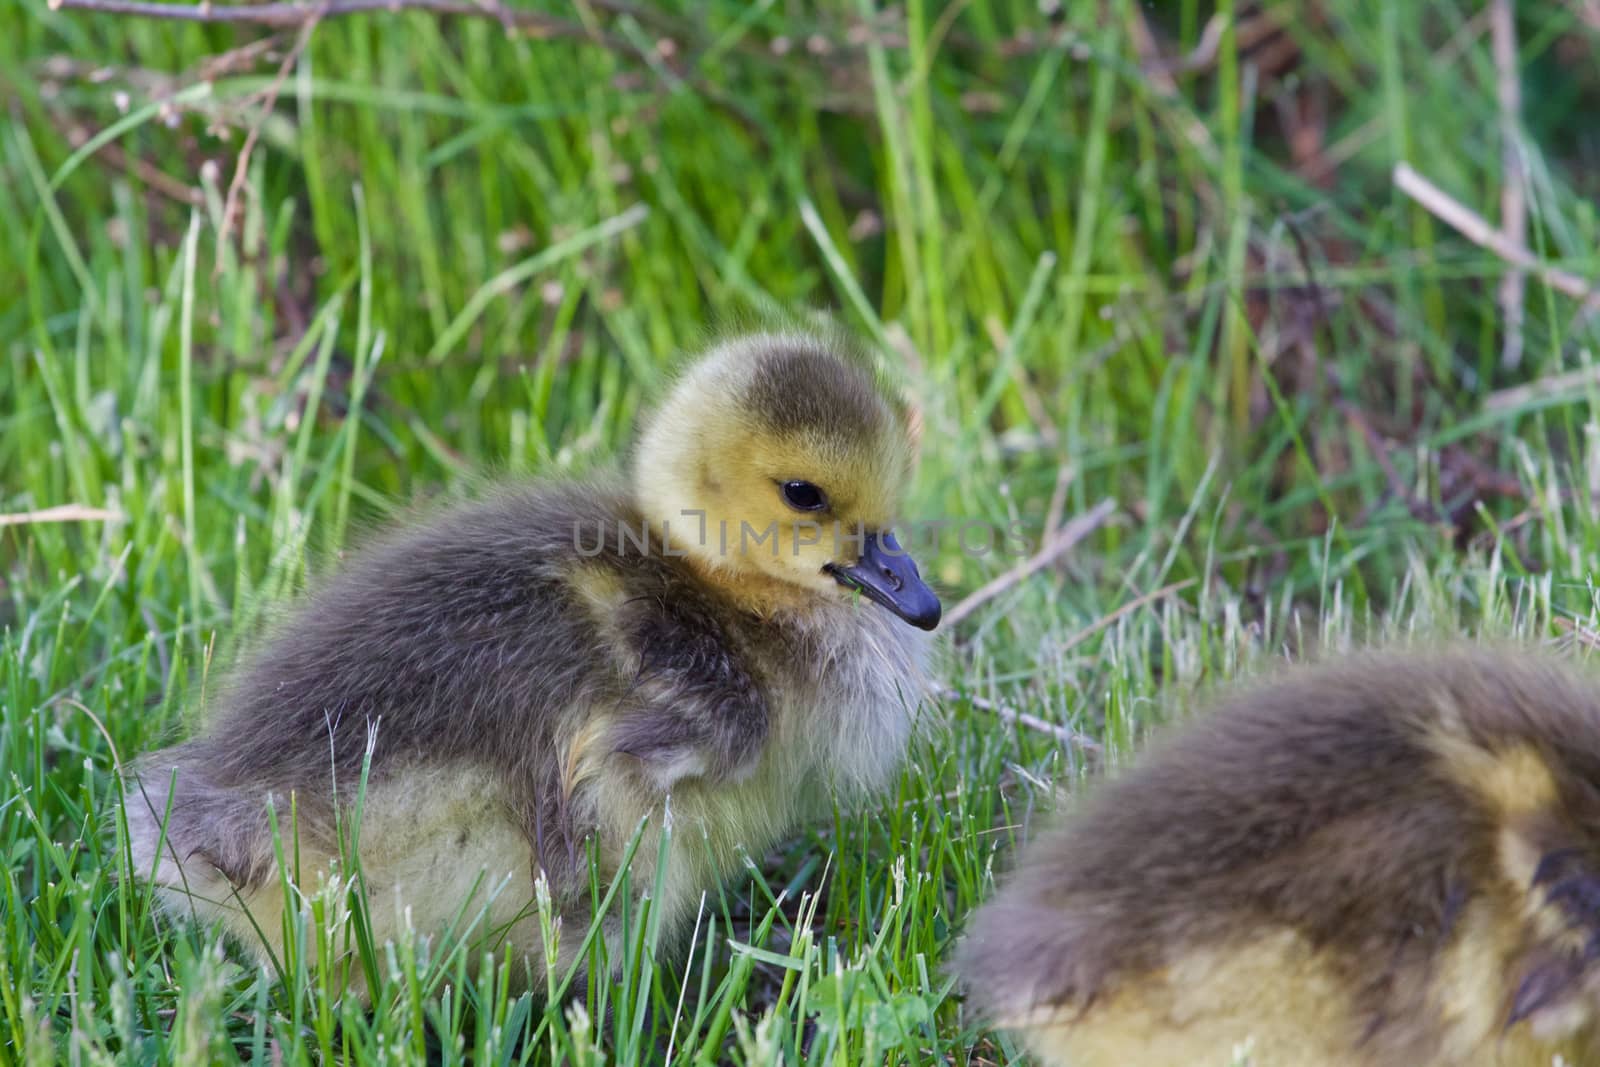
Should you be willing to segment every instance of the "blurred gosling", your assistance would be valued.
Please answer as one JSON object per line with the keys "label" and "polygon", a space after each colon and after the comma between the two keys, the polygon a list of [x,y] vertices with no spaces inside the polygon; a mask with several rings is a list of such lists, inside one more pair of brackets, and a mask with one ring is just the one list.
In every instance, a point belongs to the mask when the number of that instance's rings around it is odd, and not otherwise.
{"label": "blurred gosling", "polygon": [[972,1002],[994,1023],[1014,1030],[1043,1063],[1076,1067],[1152,1067],[1156,1065],[1351,1067],[1600,1065],[1600,684],[1533,651],[1461,649],[1360,655],[1334,664],[1295,669],[1236,695],[1179,728],[1024,852],[1018,869],[972,922],[956,963]]}

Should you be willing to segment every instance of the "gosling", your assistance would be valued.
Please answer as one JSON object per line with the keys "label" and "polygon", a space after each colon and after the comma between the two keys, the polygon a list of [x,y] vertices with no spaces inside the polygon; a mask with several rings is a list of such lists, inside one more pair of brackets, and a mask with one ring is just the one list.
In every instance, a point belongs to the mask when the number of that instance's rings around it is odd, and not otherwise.
{"label": "gosling", "polygon": [[1531,652],[1465,650],[1367,655],[1297,671],[1231,698],[1169,738],[1027,850],[1009,883],[975,916],[956,962],[972,1004],[1017,1035],[1044,1063],[1077,1067],[1149,1067],[1155,1065],[1350,1067],[1600,1064],[1600,690],[1592,679]]}
{"label": "gosling", "polygon": [[[914,426],[905,406],[860,357],[835,340],[772,332],[719,344],[679,376],[638,440],[630,478],[517,486],[382,537],[309,594],[230,676],[196,737],[138,760],[128,782],[127,829],[132,872],[151,882],[166,913],[216,923],[264,964],[284,959],[284,914],[360,867],[374,944],[414,934],[466,945],[469,969],[485,951],[514,960],[514,984],[542,989],[547,973],[535,884],[543,878],[564,933],[551,953],[563,975],[573,973],[590,914],[590,851],[606,883],[619,877],[632,843],[631,885],[661,892],[651,903],[665,941],[688,932],[705,891],[805,820],[878,789],[897,771],[927,689],[925,665],[941,606],[890,529],[914,465]],[[621,958],[616,910],[600,924],[614,961]],[[370,997],[361,969],[348,965],[350,991]],[[660,834],[670,824],[673,840],[659,872]]]}

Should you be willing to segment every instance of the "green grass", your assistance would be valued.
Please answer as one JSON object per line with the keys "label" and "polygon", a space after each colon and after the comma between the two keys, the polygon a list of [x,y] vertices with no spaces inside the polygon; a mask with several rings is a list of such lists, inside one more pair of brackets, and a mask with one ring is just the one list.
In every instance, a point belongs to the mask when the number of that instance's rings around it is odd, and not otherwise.
{"label": "green grass", "polygon": [[[1034,3],[800,5],[712,0],[671,10],[549,5],[605,31],[609,45],[508,36],[497,22],[389,14],[323,22],[258,121],[292,34],[216,70],[209,59],[261,34],[66,12],[23,0],[0,14],[0,514],[74,504],[114,511],[115,519],[0,526],[0,1062],[502,1062],[757,1063],[1006,1062],[1015,1049],[965,1013],[941,961],[1015,845],[1082,776],[1118,762],[1204,688],[1279,657],[1410,632],[1511,634],[1583,648],[1600,640],[1591,564],[1600,545],[1600,375],[1550,394],[1506,392],[1590,366],[1597,333],[1572,300],[1529,280],[1523,363],[1503,368],[1496,288],[1504,267],[1391,188],[1399,158],[1493,221],[1502,183],[1493,61],[1476,2],[1270,4],[1287,29],[1258,42],[1245,4],[1215,59],[1164,78],[1139,56],[1141,17],[1173,58],[1196,49],[1213,6],[1069,0],[1053,21]],[[204,707],[209,665],[256,631],[263,611],[405,500],[462,490],[477,473],[581,472],[615,460],[665,363],[722,323],[804,307],[828,309],[902,365],[928,425],[916,516],[1026,523],[1037,541],[1057,493],[1067,518],[1112,498],[1116,517],[1054,566],[1001,595],[946,637],[944,682],[962,692],[879,806],[806,829],[709,899],[686,966],[655,954],[649,913],[634,916],[623,976],[550,1004],[507,995],[500,971],[471,984],[444,946],[366,947],[384,989],[371,1016],[333,1000],[314,939],[356,935],[331,898],[282,974],[247,969],[203,931],[157,923],[141,890],[115,876],[116,762],[179,734]],[[1596,31],[1558,0],[1519,3],[1532,247],[1542,261],[1596,276]],[[954,601],[1015,562],[961,552],[952,536],[923,565]],[[1081,733],[1103,747],[1068,746],[984,710],[996,701]],[[223,207],[245,132],[260,122],[239,215],[222,235]],[[1291,148],[1319,108],[1326,132],[1309,162]]]}

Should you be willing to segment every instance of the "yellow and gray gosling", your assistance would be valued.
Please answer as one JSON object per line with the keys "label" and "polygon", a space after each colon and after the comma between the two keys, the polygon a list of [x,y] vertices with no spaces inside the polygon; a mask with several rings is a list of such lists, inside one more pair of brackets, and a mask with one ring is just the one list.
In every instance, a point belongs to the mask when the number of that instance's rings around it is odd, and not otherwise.
{"label": "yellow and gray gosling", "polygon": [[[901,761],[926,684],[924,669],[941,606],[890,532],[915,456],[907,410],[858,358],[810,335],[761,333],[719,345],[684,372],[642,432],[628,480],[520,485],[381,538],[310,592],[225,682],[196,738],[141,758],[130,775],[128,814],[132,871],[153,882],[166,912],[215,922],[263,962],[283,957],[284,896],[268,805],[276,816],[294,908],[342,871],[336,822],[353,828],[362,766],[370,747],[370,775],[359,817],[358,851],[375,942],[468,929],[468,961],[511,951],[518,983],[542,986],[545,974],[534,883],[543,874],[562,922],[558,966],[571,967],[590,917],[587,839],[593,839],[604,879],[614,879],[642,818],[649,822],[631,867],[634,887],[665,886],[654,906],[667,936],[688,933],[703,893],[804,820],[884,785]],[[674,834],[664,873],[656,871],[660,828],[670,820]]]}
{"label": "yellow and gray gosling", "polygon": [[972,1002],[993,1022],[1013,1030],[1043,1064],[1077,1067],[1227,1067],[1543,1067],[1600,1063],[1600,685],[1533,652],[1462,651],[1375,655],[1295,671],[1230,699],[1172,735],[1030,848],[1002,891],[975,916],[956,964]]}

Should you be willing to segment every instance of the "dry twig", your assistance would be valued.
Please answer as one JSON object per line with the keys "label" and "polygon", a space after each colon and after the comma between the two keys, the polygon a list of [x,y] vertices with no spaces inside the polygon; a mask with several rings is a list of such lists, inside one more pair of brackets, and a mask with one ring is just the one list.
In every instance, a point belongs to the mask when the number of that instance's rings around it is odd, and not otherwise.
{"label": "dry twig", "polygon": [[250,126],[237,158],[233,176],[228,187],[217,232],[213,277],[218,277],[222,272],[227,239],[237,213],[239,196],[244,186],[249,160],[263,126],[275,108],[278,96],[289,73],[303,53],[320,18],[320,14],[314,12],[301,27],[293,46],[284,57],[274,78],[264,93],[257,119]]}
{"label": "dry twig", "polygon": [[153,191],[190,207],[203,207],[204,199],[200,189],[186,184],[161,170],[143,158],[129,155],[115,142],[108,142],[97,148],[94,158],[102,164],[112,169],[130,171]]}
{"label": "dry twig", "polygon": [[[1197,69],[1203,50],[1208,49],[1213,53],[1220,44],[1224,23],[1215,18],[1208,22],[1200,43],[1188,59],[1172,65],[1162,56],[1158,42],[1143,13],[1137,6],[1131,6],[1127,28],[1140,63],[1140,69],[1154,92],[1169,103],[1181,101],[1181,93],[1172,72],[1174,68],[1181,70]],[[1183,136],[1204,155],[1208,162],[1215,160],[1216,146],[1208,128],[1195,116],[1175,108],[1168,120],[1176,122]],[[1215,43],[1211,41],[1215,29]]]}
{"label": "dry twig", "polygon": [[1406,163],[1400,162],[1393,168],[1394,185],[1429,212],[1473,243],[1493,253],[1510,264],[1534,274],[1552,288],[1574,299],[1587,302],[1595,299],[1596,291],[1586,279],[1572,272],[1540,263],[1526,248],[1517,246],[1501,231],[1428,180]]}
{"label": "dry twig", "polygon": [[[1502,183],[1500,200],[1501,230],[1509,243],[1527,252],[1526,190],[1519,134],[1520,90],[1513,0],[1492,0],[1490,10],[1492,49],[1496,70],[1501,139]],[[1526,273],[1515,265],[1502,277],[1499,294],[1504,324],[1502,365],[1515,368],[1521,362],[1523,347],[1524,298],[1526,286]]]}
{"label": "dry twig", "polygon": [[1056,481],[1046,511],[1044,530],[1055,530],[1060,527],[1064,516],[1068,492],[1078,473],[1075,464],[1064,464],[1058,469]]}
{"label": "dry twig", "polygon": [[[586,16],[582,24],[488,0],[274,0],[256,4],[181,3],[174,0],[46,0],[51,9],[196,22],[290,28],[302,28],[319,21],[343,16],[413,11],[439,16],[493,19],[506,30],[536,39],[566,38],[584,40],[642,61],[675,88],[678,75],[657,53],[672,37],[642,44],[599,29],[588,9],[597,8],[662,34],[691,33],[693,25],[650,5],[636,5],[623,0],[584,0],[577,8]],[[684,83],[738,120],[752,135],[768,141],[768,131],[744,106],[699,72]]]}
{"label": "dry twig", "polygon": [[1165,586],[1129,601],[1077,633],[1060,646],[1060,651],[1065,652],[1075,647],[1090,637],[1114,624],[1118,620],[1145,606],[1161,600],[1195,584],[1197,578],[1188,578]]}
{"label": "dry twig", "polygon": [[1075,746],[1089,752],[1098,752],[1103,748],[1099,742],[1079,732],[1032,715],[985,699],[969,693],[964,693],[944,686],[939,693],[946,699],[965,700],[973,707],[994,715],[1003,721],[1053,736],[1064,745]]}
{"label": "dry twig", "polygon": [[46,523],[79,522],[111,522],[123,520],[124,515],[117,511],[74,504],[66,504],[28,512],[5,514],[0,514],[0,527],[16,525],[28,525]]}
{"label": "dry twig", "polygon": [[583,26],[537,12],[505,7],[489,0],[480,3],[469,0],[326,0],[304,3],[282,0],[258,4],[229,5],[206,2],[193,4],[156,0],[47,0],[53,10],[76,10],[116,15],[208,23],[226,23],[295,29],[323,19],[367,13],[387,13],[411,10],[446,16],[490,18],[535,37],[592,37],[590,31]]}
{"label": "dry twig", "polygon": [[958,603],[943,618],[947,625],[954,626],[990,600],[1007,591],[1049,564],[1083,540],[1107,521],[1115,510],[1115,502],[1107,497],[1087,513],[1076,517],[1053,534],[1034,556],[976,590]]}
{"label": "dry twig", "polygon": [[1485,398],[1483,406],[1486,412],[1510,411],[1549,400],[1578,395],[1600,386],[1600,365],[1592,365],[1541,378],[1534,381],[1496,391]]}
{"label": "dry twig", "polygon": [[[1387,116],[1380,114],[1369,119],[1328,147],[1321,160],[1306,172],[1306,179],[1313,183],[1320,181],[1388,133]],[[1468,49],[1474,46],[1483,32],[1487,13],[1480,10],[1462,24],[1430,60],[1437,67],[1448,67],[1458,62]]]}

